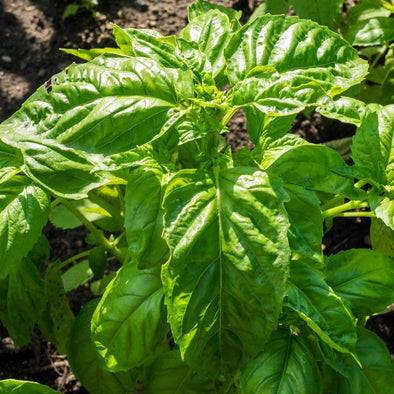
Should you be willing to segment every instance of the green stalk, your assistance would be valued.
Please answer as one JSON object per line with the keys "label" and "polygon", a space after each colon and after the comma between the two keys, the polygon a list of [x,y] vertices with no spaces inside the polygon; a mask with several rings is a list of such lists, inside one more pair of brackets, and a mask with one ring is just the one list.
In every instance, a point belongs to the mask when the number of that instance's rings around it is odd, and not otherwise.
{"label": "green stalk", "polygon": [[124,257],[122,252],[115,246],[110,242],[108,240],[104,235],[101,230],[100,230],[94,225],[75,207],[66,199],[62,199],[62,204],[68,208],[73,215],[80,220],[83,225],[93,234],[99,244],[105,247],[105,249],[111,253],[121,262],[123,262]]}
{"label": "green stalk", "polygon": [[89,255],[90,251],[91,250],[87,250],[75,255],[59,264],[58,268],[61,269],[74,262],[75,261],[80,259]]}
{"label": "green stalk", "polygon": [[112,205],[106,200],[96,194],[92,192],[89,192],[88,195],[89,199],[93,202],[101,207],[123,228],[124,221],[122,216],[120,212],[117,208]]}
{"label": "green stalk", "polygon": [[335,217],[341,214],[345,211],[360,208],[368,207],[368,202],[355,200],[352,200],[339,206],[327,209],[322,212],[322,216],[324,220],[325,218],[329,217]]}
{"label": "green stalk", "polygon": [[365,217],[376,218],[376,216],[375,212],[369,211],[364,211],[360,212],[347,212],[341,213],[336,215],[336,217]]}

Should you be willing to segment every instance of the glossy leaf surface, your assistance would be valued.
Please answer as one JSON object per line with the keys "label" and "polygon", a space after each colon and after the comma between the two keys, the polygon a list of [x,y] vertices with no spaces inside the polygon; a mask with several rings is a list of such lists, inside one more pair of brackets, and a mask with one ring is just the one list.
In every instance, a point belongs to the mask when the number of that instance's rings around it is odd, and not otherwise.
{"label": "glossy leaf surface", "polygon": [[345,306],[342,301],[332,290],[325,281],[322,273],[301,260],[291,262],[290,278],[288,284],[288,292],[287,305],[298,313],[299,315],[320,338],[338,351],[348,353],[354,353],[357,339],[354,320],[350,312]]}
{"label": "glossy leaf surface", "polygon": [[128,264],[120,269],[114,279],[108,286],[93,316],[91,328],[93,342],[107,369],[114,372],[121,371],[126,371],[139,366],[157,354],[161,344],[165,341],[167,333],[166,315],[164,306],[162,285],[157,270],[138,270],[136,264]]}
{"label": "glossy leaf surface", "polygon": [[352,311],[358,316],[367,316],[384,311],[387,306],[394,302],[394,258],[388,256],[382,253],[376,251],[360,249],[351,249],[328,257],[326,274],[328,283],[341,298],[347,301]]}
{"label": "glossy leaf surface", "polygon": [[11,379],[8,379],[0,381],[0,393],[9,394],[9,393],[22,394],[35,394],[39,393],[44,394],[55,394],[60,392],[55,390],[54,390],[48,386],[35,382],[19,380]]}
{"label": "glossy leaf surface", "polygon": [[284,294],[289,252],[286,236],[288,224],[281,200],[272,188],[268,176],[263,172],[250,168],[238,168],[218,171],[215,176],[212,172],[200,170],[182,170],[169,182],[165,198],[165,236],[171,250],[171,260],[164,266],[162,275],[170,323],[176,343],[180,346],[182,356],[192,368],[201,368],[201,363],[213,367],[222,363],[236,367],[241,360],[242,354],[252,356],[256,355],[276,325]]}
{"label": "glossy leaf surface", "polygon": [[138,375],[138,371],[132,371],[113,373],[103,369],[97,355],[95,347],[90,337],[90,328],[92,316],[98,304],[98,299],[87,302],[75,320],[68,345],[67,356],[74,374],[83,385],[90,393],[99,394],[108,394],[106,393],[122,394],[133,389]]}
{"label": "glossy leaf surface", "polygon": [[28,178],[20,176],[16,176],[0,185],[0,278],[6,277],[9,271],[11,266],[16,266],[29,252],[39,238],[43,227],[46,224],[49,212],[50,199],[46,191],[31,182]]}
{"label": "glossy leaf surface", "polygon": [[264,348],[264,352],[248,364],[242,373],[241,380],[241,392],[247,394],[263,393],[270,394],[292,394],[290,393],[310,394],[315,393],[320,391],[320,373],[314,356],[304,339],[290,333],[290,331],[284,329],[280,329],[274,333]]}

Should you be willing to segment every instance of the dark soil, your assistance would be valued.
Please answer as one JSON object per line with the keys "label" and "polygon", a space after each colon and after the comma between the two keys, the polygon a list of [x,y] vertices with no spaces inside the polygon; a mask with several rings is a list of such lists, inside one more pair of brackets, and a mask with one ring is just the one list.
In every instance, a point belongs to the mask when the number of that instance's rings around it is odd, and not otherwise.
{"label": "dark soil", "polygon": [[[19,108],[22,102],[52,75],[60,71],[73,61],[78,61],[58,48],[85,48],[115,46],[111,33],[112,29],[111,22],[123,27],[153,28],[166,35],[176,34],[187,22],[187,6],[192,0],[100,0],[100,18],[94,19],[88,11],[82,10],[76,15],[63,20],[62,16],[68,0],[0,0],[0,122],[7,118]],[[32,380],[47,384],[64,393],[86,393],[74,377],[65,357],[57,354],[55,349],[37,331],[30,346],[16,350],[4,327],[0,326],[0,379],[11,378]],[[370,247],[368,219],[338,219],[324,238],[325,254],[336,253],[340,250]],[[310,118],[300,115],[293,124],[293,131],[309,141],[320,143],[350,136],[354,133],[354,129],[338,122],[326,119],[317,114],[312,114]],[[81,227],[74,230],[62,231],[48,225],[44,231],[51,244],[51,262],[59,258],[64,260],[89,247],[84,240],[86,233]],[[386,342],[391,353],[394,354],[394,312],[373,318],[368,321],[368,327],[378,333]],[[244,146],[252,147],[245,130],[245,120],[243,114],[239,112],[233,119],[229,125],[231,132],[227,137],[234,149]],[[217,0],[216,3],[242,10],[247,17],[263,0]],[[69,298],[74,313],[78,313],[82,305],[93,296],[89,289],[83,287],[70,293]]]}

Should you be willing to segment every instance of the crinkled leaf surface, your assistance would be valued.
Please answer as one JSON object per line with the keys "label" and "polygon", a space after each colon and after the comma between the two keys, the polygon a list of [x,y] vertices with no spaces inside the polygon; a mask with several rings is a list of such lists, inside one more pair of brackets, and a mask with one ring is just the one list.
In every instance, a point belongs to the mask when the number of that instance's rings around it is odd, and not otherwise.
{"label": "crinkled leaf surface", "polygon": [[163,229],[163,216],[164,212],[161,206],[167,178],[165,174],[157,168],[152,168],[146,167],[142,169],[133,171],[129,176],[125,196],[125,226],[126,236],[131,257],[136,261],[140,268],[146,268],[159,265],[165,263],[168,257],[168,246],[162,237]]}
{"label": "crinkled leaf surface", "polygon": [[342,194],[350,197],[354,196],[354,184],[352,179],[341,176],[336,173],[339,170],[348,168],[340,155],[334,150],[324,146],[308,144],[294,147],[286,151],[273,162],[267,169],[269,173],[282,178],[286,184],[295,184],[309,189],[326,192],[334,194]]}
{"label": "crinkled leaf surface", "polygon": [[351,249],[328,257],[326,274],[327,282],[333,289],[338,296],[347,301],[352,311],[359,316],[367,316],[384,311],[387,306],[394,302],[394,258],[388,256],[379,252],[366,249]]}
{"label": "crinkled leaf surface", "polygon": [[211,373],[218,373],[222,363],[234,369],[240,364],[242,354],[253,357],[257,354],[276,326],[284,295],[289,255],[289,248],[286,235],[289,226],[280,197],[274,190],[266,173],[255,169],[243,167],[212,172],[203,170],[184,170],[175,175],[168,185],[165,197],[165,237],[171,250],[171,258],[163,268],[162,276],[170,323],[175,341],[179,345],[182,356],[191,367],[201,369],[202,364]]}
{"label": "crinkled leaf surface", "polygon": [[33,247],[40,236],[42,228],[46,224],[49,212],[50,200],[48,193],[39,186],[35,185],[27,177],[19,176],[15,176],[0,185],[0,277],[6,277],[11,266],[17,265],[28,253]]}
{"label": "crinkled leaf surface", "polygon": [[[356,50],[339,36],[328,29],[313,22],[295,17],[286,17],[282,15],[268,15],[256,19],[239,30],[231,40],[226,53],[229,79],[232,84],[247,79],[251,72],[259,74],[258,66],[270,66],[282,76],[291,77],[297,76],[313,80],[327,92],[331,95],[337,94],[351,86],[360,82],[367,72],[367,63],[359,58]],[[303,90],[303,83],[299,88]]]}
{"label": "crinkled leaf surface", "polygon": [[123,394],[132,390],[135,385],[138,374],[138,370],[114,373],[108,371],[102,368],[97,355],[95,347],[90,337],[91,333],[90,328],[92,316],[98,304],[98,298],[87,303],[80,312],[75,320],[68,345],[67,357],[73,371],[86,390],[95,394],[105,394],[109,393],[118,394]]}
{"label": "crinkled leaf surface", "polygon": [[95,346],[107,369],[114,372],[121,371],[126,371],[143,364],[156,354],[160,349],[160,344],[165,343],[168,327],[166,323],[166,316],[164,304],[164,297],[161,282],[157,268],[149,270],[139,270],[136,264],[128,264],[121,268],[114,279],[108,286],[93,316],[91,325],[92,337]]}
{"label": "crinkled leaf surface", "polygon": [[266,394],[310,394],[320,392],[321,382],[320,372],[315,358],[306,341],[301,337],[291,334],[289,330],[284,329],[280,329],[272,335],[272,336],[265,346],[262,354],[248,364],[242,372],[241,381],[241,392],[247,394],[263,393]]}
{"label": "crinkled leaf surface", "polygon": [[355,328],[354,318],[341,300],[332,290],[324,280],[323,273],[301,260],[297,260],[291,262],[290,278],[288,282],[288,292],[287,305],[298,313],[301,318],[305,321],[312,330],[316,332],[322,340],[338,351],[346,353],[354,353],[357,339]]}

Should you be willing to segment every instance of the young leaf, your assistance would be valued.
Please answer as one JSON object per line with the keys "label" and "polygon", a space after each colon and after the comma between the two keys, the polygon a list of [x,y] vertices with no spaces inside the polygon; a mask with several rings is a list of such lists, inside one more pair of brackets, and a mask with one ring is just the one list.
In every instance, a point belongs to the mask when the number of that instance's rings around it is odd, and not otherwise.
{"label": "young leaf", "polygon": [[354,320],[350,312],[345,306],[342,301],[332,290],[323,279],[325,275],[302,260],[291,261],[290,278],[288,282],[288,292],[287,305],[298,313],[299,315],[308,325],[321,339],[332,347],[340,352],[349,353],[354,353],[357,339]]}
{"label": "young leaf", "polygon": [[147,362],[161,351],[162,344],[166,342],[167,331],[166,316],[164,304],[164,297],[161,283],[157,268],[149,270],[139,270],[136,264],[129,263],[121,268],[112,282],[108,285],[104,294],[93,315],[91,327],[91,334],[94,345],[107,369],[113,372],[126,371],[139,366]]}
{"label": "young leaf", "polygon": [[266,344],[262,353],[258,357],[247,364],[242,373],[241,380],[241,392],[247,394],[263,393],[266,394],[290,394],[295,393],[300,394],[319,393],[321,389],[321,378],[319,369],[313,353],[304,339],[291,333],[285,329],[278,329]]}
{"label": "young leaf", "polygon": [[62,281],[64,288],[65,292],[68,292],[78,287],[83,285],[94,276],[93,272],[89,265],[89,260],[83,260],[74,265],[62,274]]}
{"label": "young leaf", "polygon": [[276,326],[284,294],[289,254],[287,238],[288,223],[281,199],[274,190],[268,177],[265,173],[256,169],[238,167],[213,173],[202,170],[182,170],[172,178],[167,188],[164,202],[165,212],[165,237],[171,249],[171,259],[163,268],[162,276],[170,322],[175,342],[179,345],[182,357],[192,368],[201,370],[203,363],[208,374],[219,373],[222,363],[231,369],[238,368],[242,355],[255,357]]}
{"label": "young leaf", "polygon": [[121,394],[132,391],[135,385],[139,374],[139,370],[123,372],[113,373],[103,369],[98,359],[95,347],[90,337],[90,331],[91,319],[99,301],[100,300],[96,299],[86,303],[76,318],[71,333],[70,340],[67,347],[67,357],[74,374],[82,384],[89,392],[97,394],[105,394],[110,393],[117,394]]}
{"label": "young leaf", "polygon": [[229,79],[232,85],[247,78],[251,71],[259,72],[257,67],[268,66],[274,69],[281,75],[291,77],[297,76],[311,79],[320,86],[330,95],[338,94],[361,81],[368,71],[368,64],[359,58],[356,50],[352,47],[338,35],[327,28],[310,21],[296,18],[277,15],[268,15],[256,19],[242,27],[232,38],[226,50],[226,56]]}
{"label": "young leaf", "polygon": [[327,282],[333,289],[337,295],[346,300],[351,309],[356,316],[367,316],[384,311],[387,306],[394,302],[394,258],[388,256],[378,252],[366,249],[351,249],[328,257],[326,274]]}
{"label": "young leaf", "polygon": [[142,269],[164,264],[168,257],[168,246],[162,237],[163,229],[163,216],[164,212],[161,206],[167,178],[165,174],[157,168],[152,168],[147,167],[133,171],[129,176],[126,189],[125,200],[125,231],[131,257],[138,265]]}
{"label": "young leaf", "polygon": [[372,184],[389,185],[394,181],[393,152],[393,140],[394,132],[393,128],[394,120],[394,104],[388,106],[379,108],[374,112],[369,112],[358,129],[356,134],[353,139],[352,151],[353,155],[352,157],[355,164],[354,169],[358,177]]}
{"label": "young leaf", "polygon": [[40,237],[41,231],[47,221],[50,205],[50,198],[46,191],[31,182],[27,177],[21,176],[15,176],[0,185],[0,278],[5,278],[9,272],[11,266],[16,266],[28,254]]}

